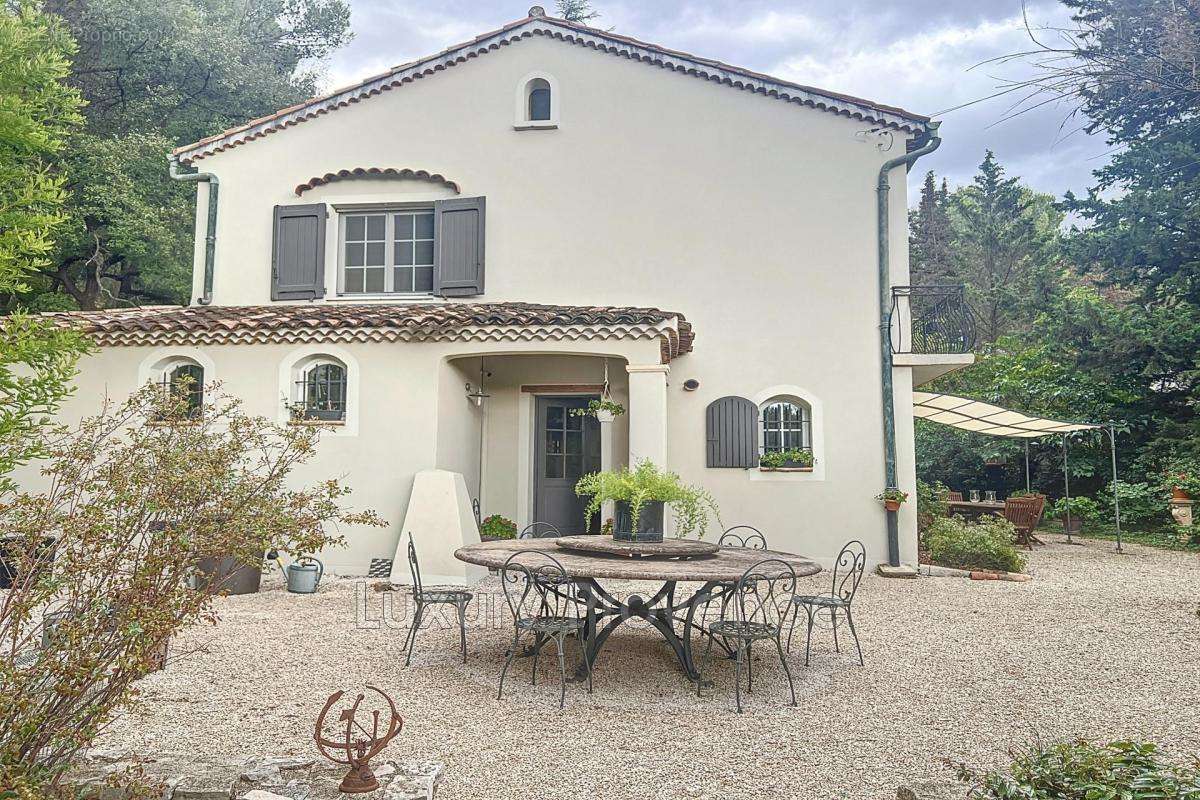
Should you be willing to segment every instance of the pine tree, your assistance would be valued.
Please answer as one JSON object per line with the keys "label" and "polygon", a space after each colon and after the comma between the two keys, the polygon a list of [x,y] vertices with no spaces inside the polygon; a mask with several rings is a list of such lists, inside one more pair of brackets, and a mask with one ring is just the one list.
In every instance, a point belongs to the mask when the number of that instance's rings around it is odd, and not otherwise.
{"label": "pine tree", "polygon": [[934,174],[931,170],[926,175],[918,206],[910,212],[910,272],[912,285],[934,285],[960,282],[955,262],[952,224],[948,209],[949,191],[944,178],[939,190]]}

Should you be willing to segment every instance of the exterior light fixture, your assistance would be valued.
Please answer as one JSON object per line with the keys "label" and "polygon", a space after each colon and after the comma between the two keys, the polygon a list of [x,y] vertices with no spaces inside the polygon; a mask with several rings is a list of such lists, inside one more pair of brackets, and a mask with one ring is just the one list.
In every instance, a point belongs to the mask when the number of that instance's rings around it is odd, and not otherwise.
{"label": "exterior light fixture", "polygon": [[689,392],[697,390],[701,384],[698,380],[693,378],[690,378],[684,381],[683,386],[684,390]]}

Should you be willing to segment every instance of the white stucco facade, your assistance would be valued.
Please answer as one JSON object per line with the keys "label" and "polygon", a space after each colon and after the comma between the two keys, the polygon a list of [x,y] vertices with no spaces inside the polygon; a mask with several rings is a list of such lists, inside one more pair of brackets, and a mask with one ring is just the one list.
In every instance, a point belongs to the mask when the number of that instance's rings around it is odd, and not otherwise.
{"label": "white stucco facade", "polygon": [[[886,560],[885,513],[874,497],[884,487],[875,188],[880,165],[901,153],[914,133],[893,129],[888,150],[861,133],[877,125],[542,36],[532,36],[326,114],[192,161],[221,180],[212,297],[214,306],[270,305],[274,206],[326,203],[325,296],[314,303],[505,302],[660,308],[683,314],[697,333],[693,349],[664,364],[657,339],[502,342],[368,342],[105,347],[85,361],[65,418],[94,413],[103,395],[126,396],[162,358],[189,351],[251,412],[278,421],[299,359],[326,352],[348,365],[350,400],[345,423],[322,438],[318,457],[295,476],[301,482],[337,475],[354,489],[354,505],[375,508],[391,527],[344,531],[349,545],[325,558],[336,572],[363,573],[371,558],[392,558],[403,530],[413,476],[431,468],[459,472],[483,512],[531,522],[536,388],[599,384],[607,361],[613,395],[629,412],[605,429],[608,466],[647,456],[710,490],[718,501],[725,525],[750,524],[763,530],[772,546],[830,562],[845,540],[862,539],[872,563]],[[455,197],[486,197],[486,290],[479,296],[457,299],[339,296],[339,213],[365,206],[428,202]],[[711,401],[731,394],[760,403],[779,395],[801,398],[812,410],[815,469],[801,474],[706,467],[705,409]],[[910,366],[894,368],[900,489],[915,491]],[[892,285],[908,283],[904,168],[893,170],[890,231]],[[554,90],[553,124],[520,126],[521,86],[532,77],[545,78]],[[332,181],[296,194],[296,187],[327,173],[370,167],[429,171],[447,179],[377,177]],[[198,184],[193,298],[202,296],[208,187]],[[901,560],[916,559],[915,503],[900,512]],[[465,383],[477,382],[482,367],[490,397],[479,407],[466,398]]]}

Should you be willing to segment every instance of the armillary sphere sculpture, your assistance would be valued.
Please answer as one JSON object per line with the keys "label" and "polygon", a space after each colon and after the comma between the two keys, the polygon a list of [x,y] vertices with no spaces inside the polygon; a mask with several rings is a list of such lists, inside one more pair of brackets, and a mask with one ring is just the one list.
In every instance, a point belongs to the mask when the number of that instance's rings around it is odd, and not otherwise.
{"label": "armillary sphere sculpture", "polygon": [[329,729],[338,731],[337,738],[326,738],[325,731],[328,715],[345,695],[345,691],[339,691],[330,696],[317,719],[314,737],[318,751],[330,761],[349,765],[349,769],[339,787],[342,793],[364,793],[377,789],[379,784],[368,763],[401,731],[403,722],[392,699],[380,689],[367,684],[367,689],[376,693],[386,701],[390,718],[381,734],[380,709],[370,711],[370,729],[356,718],[365,697],[365,693],[359,693],[352,704],[342,709]]}

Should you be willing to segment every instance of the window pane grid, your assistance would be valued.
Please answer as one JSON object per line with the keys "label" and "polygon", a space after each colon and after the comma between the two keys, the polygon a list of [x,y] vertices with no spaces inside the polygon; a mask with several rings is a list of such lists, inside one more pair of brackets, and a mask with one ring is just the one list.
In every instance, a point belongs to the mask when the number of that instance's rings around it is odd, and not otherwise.
{"label": "window pane grid", "polygon": [[763,407],[762,412],[763,448],[764,452],[776,452],[797,449],[811,451],[811,412],[806,406],[786,401],[774,401]]}
{"label": "window pane grid", "polygon": [[434,215],[432,208],[345,215],[343,237],[342,291],[347,294],[366,293],[430,293],[433,289],[434,243]]}

